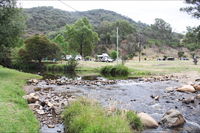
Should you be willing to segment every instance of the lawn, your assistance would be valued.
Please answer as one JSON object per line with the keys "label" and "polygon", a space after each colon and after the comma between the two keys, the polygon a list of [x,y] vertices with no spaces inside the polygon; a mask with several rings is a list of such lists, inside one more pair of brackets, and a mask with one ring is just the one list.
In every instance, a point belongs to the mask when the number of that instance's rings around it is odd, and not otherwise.
{"label": "lawn", "polygon": [[[142,61],[140,62],[132,60],[128,60],[130,61],[126,61],[125,66],[127,66],[129,69],[131,73],[130,76],[133,77],[142,77],[152,75],[157,75],[168,74],[184,72],[195,71],[200,72],[200,64],[196,65],[193,64],[192,60],[186,61],[174,60],[176,61]],[[99,72],[100,68],[107,65],[116,65],[117,63],[118,62],[109,63],[103,62],[85,61],[81,61],[77,62],[79,63],[77,70],[80,71],[88,71],[88,73],[93,72]],[[65,62],[62,62],[62,64],[65,64]],[[60,63],[59,64],[60,66]]]}
{"label": "lawn", "polygon": [[39,131],[39,123],[32,111],[28,108],[28,105],[26,101],[22,97],[25,93],[22,88],[26,83],[27,79],[36,78],[40,78],[40,76],[25,73],[10,69],[4,68],[0,66],[0,132],[2,133],[6,132],[7,133],[38,133]]}

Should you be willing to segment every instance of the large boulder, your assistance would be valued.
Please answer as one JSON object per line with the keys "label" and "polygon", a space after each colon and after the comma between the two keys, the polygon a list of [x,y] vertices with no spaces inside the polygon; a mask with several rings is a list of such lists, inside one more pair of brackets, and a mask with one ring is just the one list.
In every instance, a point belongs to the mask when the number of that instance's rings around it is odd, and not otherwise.
{"label": "large boulder", "polygon": [[194,87],[191,85],[185,85],[181,87],[176,89],[177,91],[184,92],[192,92],[192,93],[196,91]]}
{"label": "large boulder", "polygon": [[177,127],[183,125],[185,122],[185,120],[183,116],[178,110],[172,109],[168,111],[167,111],[162,118],[160,123],[162,123],[160,124],[164,127],[172,128],[170,127]]}
{"label": "large boulder", "polygon": [[157,128],[159,126],[157,121],[150,116],[149,114],[141,112],[142,113],[139,113],[137,114],[141,121],[144,126],[148,128]]}
{"label": "large boulder", "polygon": [[22,97],[28,101],[28,103],[34,103],[39,100],[39,95],[38,97],[35,93],[31,93],[28,95]]}
{"label": "large boulder", "polygon": [[191,85],[194,87],[196,91],[200,91],[200,85],[196,84]]}

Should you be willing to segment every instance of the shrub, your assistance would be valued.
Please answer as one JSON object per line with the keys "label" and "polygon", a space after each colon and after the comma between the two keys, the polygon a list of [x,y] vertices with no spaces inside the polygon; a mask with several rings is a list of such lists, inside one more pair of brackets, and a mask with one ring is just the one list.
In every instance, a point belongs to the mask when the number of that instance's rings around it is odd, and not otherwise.
{"label": "shrub", "polygon": [[129,71],[127,67],[123,65],[117,65],[113,66],[106,66],[102,68],[101,68],[100,72],[102,75],[115,76],[127,76],[129,73]]}
{"label": "shrub", "polygon": [[140,119],[135,112],[131,111],[128,111],[126,114],[127,119],[133,129],[142,130],[143,129],[143,125]]}
{"label": "shrub", "polygon": [[78,63],[75,59],[75,57],[70,58],[67,62],[67,63],[65,67],[65,71],[67,72],[71,72],[72,73],[73,71],[74,73],[78,65]]}
{"label": "shrub", "polygon": [[90,56],[86,56],[85,59],[87,61],[91,60],[93,58]]}
{"label": "shrub", "polygon": [[110,57],[114,60],[116,60],[117,56],[117,51],[114,50],[110,53]]}
{"label": "shrub", "polygon": [[79,99],[81,100],[76,101],[66,108],[63,114],[64,124],[66,128],[68,133],[118,133],[122,132],[124,133],[128,133],[132,132],[130,130],[129,124],[125,117],[123,117],[120,115],[110,115],[108,116],[105,111],[101,108],[99,104],[94,102],[90,100],[83,99]]}

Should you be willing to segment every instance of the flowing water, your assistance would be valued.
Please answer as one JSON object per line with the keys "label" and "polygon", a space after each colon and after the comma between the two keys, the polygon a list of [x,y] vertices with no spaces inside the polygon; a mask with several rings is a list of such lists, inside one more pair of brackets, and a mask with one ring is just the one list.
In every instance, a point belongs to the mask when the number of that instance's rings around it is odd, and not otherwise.
{"label": "flowing water", "polygon": [[[174,129],[163,129],[161,126],[156,129],[149,129],[142,132],[149,133],[156,133],[160,131],[164,131],[168,133],[180,132],[183,133],[198,133],[200,128],[199,126],[200,124],[200,100],[195,100],[195,102],[190,104],[184,104],[181,100],[185,98],[186,99],[197,95],[194,93],[184,93],[175,91],[169,92],[165,89],[168,87],[176,87],[181,85],[181,83],[174,81],[145,82],[141,81],[133,80],[119,80],[116,84],[112,85],[86,85],[63,85],[59,86],[55,85],[46,85],[45,82],[42,82],[38,85],[47,87],[50,86],[54,88],[54,90],[60,93],[69,92],[77,96],[84,96],[89,98],[96,99],[105,107],[112,106],[118,107],[116,108],[133,110],[139,112],[145,112],[149,114],[158,121],[160,121],[165,112],[171,109],[177,109],[183,114],[187,121],[185,125],[182,127]],[[57,131],[59,128],[59,132],[63,132],[63,126],[62,124],[52,129],[46,127],[42,127],[41,132],[46,133]],[[94,80],[99,79],[104,80],[106,79],[96,76],[92,77],[85,77],[75,79],[77,80]],[[155,100],[154,98],[151,98],[155,96],[159,96],[159,100]]]}

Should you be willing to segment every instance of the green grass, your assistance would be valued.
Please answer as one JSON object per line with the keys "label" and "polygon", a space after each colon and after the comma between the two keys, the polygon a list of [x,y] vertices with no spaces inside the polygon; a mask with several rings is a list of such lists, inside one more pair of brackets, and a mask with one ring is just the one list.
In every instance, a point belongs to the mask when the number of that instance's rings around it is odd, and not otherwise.
{"label": "green grass", "polygon": [[26,100],[25,100],[21,97],[25,94],[22,88],[25,84],[27,79],[34,78],[39,78],[41,77],[31,74],[23,73],[15,70],[4,68],[0,66],[0,132],[2,133],[6,132],[7,133],[38,133],[39,131],[39,123],[33,113],[28,107]]}
{"label": "green grass", "polygon": [[[97,103],[87,99],[81,99],[77,101],[76,101],[66,108],[64,112],[63,113],[64,124],[66,128],[68,133],[132,133],[131,128],[130,124],[131,124],[135,123],[136,127],[136,129],[141,129],[141,122],[139,118],[138,118],[136,114],[130,114],[126,115],[123,113],[115,113],[108,115],[108,113]],[[128,120],[127,117],[131,117]]]}
{"label": "green grass", "polygon": [[103,75],[109,75],[114,77],[117,76],[128,76],[129,72],[129,71],[128,67],[127,67],[123,65],[113,65],[115,66],[107,65],[109,66],[105,66],[100,69],[100,73]]}

